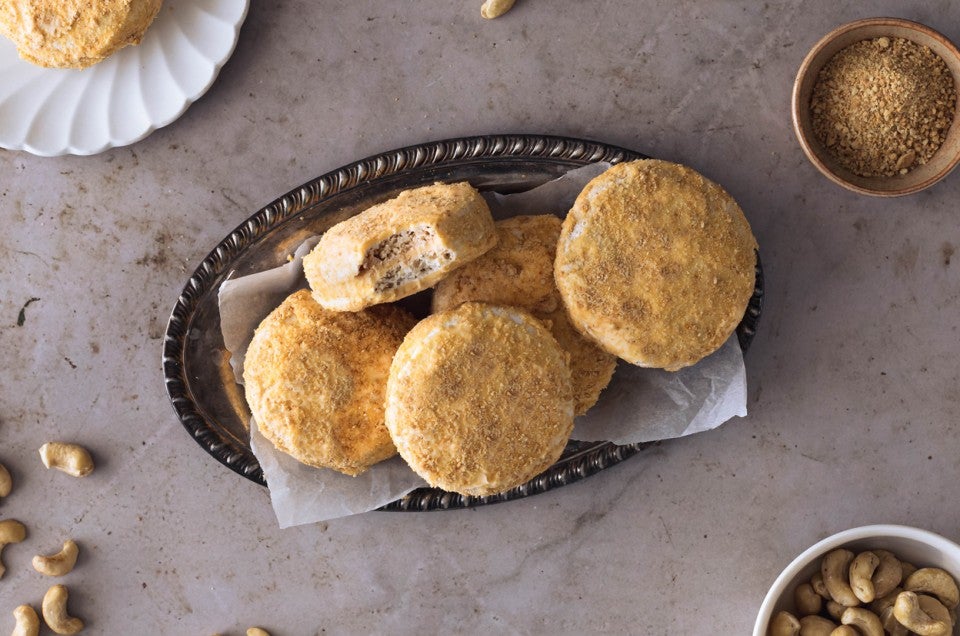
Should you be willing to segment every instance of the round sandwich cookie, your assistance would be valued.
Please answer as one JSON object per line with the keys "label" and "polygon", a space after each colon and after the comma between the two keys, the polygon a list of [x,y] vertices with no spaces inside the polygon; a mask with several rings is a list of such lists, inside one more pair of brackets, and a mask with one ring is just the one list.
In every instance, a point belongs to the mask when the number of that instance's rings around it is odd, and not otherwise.
{"label": "round sandwich cookie", "polygon": [[124,46],[139,44],[143,35],[160,10],[162,0],[6,0],[0,3],[0,32],[14,42],[22,58],[38,66],[58,68],[85,68],[103,60]]}
{"label": "round sandwich cookie", "polygon": [[324,233],[316,247],[303,259],[304,272],[317,302],[329,309],[340,311],[355,311],[373,305],[400,299],[432,286],[449,272],[476,258],[494,246],[497,238],[489,207],[478,191],[465,182],[450,184],[436,184],[402,192],[395,198],[376,205],[334,226]]}
{"label": "round sandwich cookie", "polygon": [[261,433],[278,449],[311,466],[330,468],[349,475],[356,475],[397,453],[384,424],[384,397],[390,364],[407,331],[415,324],[415,320],[400,308],[385,306],[355,313],[332,312],[319,306],[306,289],[291,295],[263,320],[255,332],[246,354],[243,374],[246,398]]}
{"label": "round sandwich cookie", "polygon": [[567,316],[554,280],[553,270],[557,244],[561,229],[561,220],[553,215],[516,216],[496,222],[498,241],[495,247],[478,258],[453,272],[438,283],[434,291],[432,309],[434,313],[455,308],[465,302],[475,301],[526,309],[548,327],[560,346],[569,354],[575,415],[582,415],[594,404],[612,377],[617,359],[573,328]]}
{"label": "round sandwich cookie", "polygon": [[552,465],[560,457],[573,428],[573,404],[570,374],[565,354],[542,323],[521,309],[467,302],[456,309],[429,316],[408,333],[391,366],[386,399],[386,425],[402,458],[432,486],[465,495],[480,496],[502,492],[522,484]]}
{"label": "round sandwich cookie", "polygon": [[563,223],[555,264],[555,280],[573,325],[611,353],[637,366],[662,368],[673,371],[696,363],[720,347],[735,330],[754,290],[757,243],[740,207],[721,187],[686,166],[658,160],[642,160],[618,164],[587,183]]}

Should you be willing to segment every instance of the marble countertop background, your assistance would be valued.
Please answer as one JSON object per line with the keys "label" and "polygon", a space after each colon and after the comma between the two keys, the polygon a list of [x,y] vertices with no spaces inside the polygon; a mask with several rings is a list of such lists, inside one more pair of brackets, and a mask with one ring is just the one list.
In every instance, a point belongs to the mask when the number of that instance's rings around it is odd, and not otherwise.
{"label": "marble countertop background", "polygon": [[[912,524],[960,541],[960,459],[958,359],[960,174],[910,198],[883,200],[851,194],[826,181],[805,159],[789,126],[789,98],[794,73],[811,44],[836,25],[861,17],[892,15],[921,21],[960,41],[960,5],[949,0],[913,1],[520,0],[512,12],[493,22],[479,18],[480,1],[370,0],[253,2],[235,53],[210,91],[175,122],[131,146],[88,157],[45,158],[0,149],[0,459],[14,474],[15,491],[0,503],[0,518],[17,517],[29,526],[29,539],[2,552],[8,572],[0,582],[0,631],[13,629],[12,607],[39,601],[49,584],[30,568],[31,555],[55,550],[68,535],[82,545],[81,561],[67,579],[71,611],[87,621],[90,634],[239,634],[259,624],[275,635],[368,633],[521,633],[748,634],[764,594],[780,570],[804,548],[836,530],[877,522]],[[263,488],[219,465],[187,435],[168,404],[160,368],[161,340],[169,312],[189,274],[219,240],[259,208],[301,183],[362,157],[411,144],[465,135],[515,132],[554,134],[600,140],[689,165],[725,186],[741,203],[759,240],[766,276],[765,314],[747,360],[750,415],[707,433],[663,443],[582,482],[520,501],[470,510],[433,513],[372,513],[280,531]],[[35,449],[50,439],[73,439],[92,449],[99,468],[84,481],[43,470]]]}

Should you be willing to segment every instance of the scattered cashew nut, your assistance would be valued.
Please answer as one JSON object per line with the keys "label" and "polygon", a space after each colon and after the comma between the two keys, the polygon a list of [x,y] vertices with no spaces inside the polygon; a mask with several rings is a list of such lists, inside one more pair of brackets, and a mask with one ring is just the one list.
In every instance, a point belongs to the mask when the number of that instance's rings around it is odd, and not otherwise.
{"label": "scattered cashew nut", "polygon": [[70,636],[77,633],[83,629],[84,625],[83,620],[68,615],[66,607],[69,593],[66,587],[58,584],[50,587],[43,597],[41,609],[44,620],[48,627],[58,634]]}
{"label": "scattered cashew nut", "polygon": [[858,607],[850,607],[845,610],[841,618],[841,624],[856,627],[863,636],[884,636],[884,631],[882,623],[879,617],[875,614],[866,609]]}
{"label": "scattered cashew nut", "polygon": [[861,602],[866,603],[873,601],[876,596],[875,589],[872,578],[880,563],[879,557],[871,551],[866,551],[859,554],[854,558],[849,567],[849,581],[852,591]]}
{"label": "scattered cashew nut", "polygon": [[908,590],[899,594],[893,608],[894,615],[898,622],[920,636],[948,636],[952,628],[949,621],[939,620],[923,610],[917,594]]}
{"label": "scattered cashew nut", "polygon": [[13,610],[13,614],[16,624],[11,636],[38,636],[39,632],[40,624],[39,618],[35,610],[29,605],[20,605]]}
{"label": "scattered cashew nut", "polygon": [[832,551],[824,556],[821,565],[821,572],[825,585],[833,600],[847,607],[853,607],[859,605],[859,600],[853,591],[849,583],[848,574],[849,566],[854,557],[852,552],[841,548]]}
{"label": "scattered cashew nut", "polygon": [[94,469],[94,463],[88,451],[80,445],[58,442],[47,442],[39,449],[39,453],[46,468],[55,468],[75,477],[83,477],[91,473]]}
{"label": "scattered cashew nut", "polygon": [[874,554],[880,559],[879,565],[873,575],[872,580],[875,592],[875,598],[879,598],[887,596],[900,584],[903,579],[903,572],[900,560],[892,553],[886,550],[873,550]]}
{"label": "scattered cashew nut", "polygon": [[493,19],[502,15],[511,9],[515,3],[515,0],[485,0],[481,8],[481,17],[488,19]]}
{"label": "scattered cashew nut", "polygon": [[12,489],[12,479],[10,474],[6,467],[0,462],[0,498],[8,496]]}
{"label": "scattered cashew nut", "polygon": [[797,636],[800,634],[801,624],[799,620],[792,614],[786,611],[779,611],[772,619],[769,626],[768,636]]}
{"label": "scattered cashew nut", "polygon": [[[26,537],[26,528],[21,522],[11,519],[0,520],[0,557],[4,548],[7,544],[22,542]],[[1,559],[0,562],[0,579],[4,575],[5,569]]]}
{"label": "scattered cashew nut", "polygon": [[801,629],[800,636],[830,636],[831,632],[838,627],[835,623],[825,618],[818,616],[813,615],[800,618]]}
{"label": "scattered cashew nut", "polygon": [[956,608],[960,602],[960,591],[953,577],[943,569],[937,568],[921,568],[910,575],[904,582],[903,589],[907,591],[932,594],[938,598],[942,604],[948,608]]}
{"label": "scattered cashew nut", "polygon": [[74,567],[78,558],[79,550],[77,545],[72,539],[68,539],[63,545],[62,549],[56,554],[44,556],[42,555],[37,555],[33,557],[32,564],[35,570],[44,575],[57,577],[63,576],[71,571]]}
{"label": "scattered cashew nut", "polygon": [[797,586],[794,592],[794,600],[797,612],[801,615],[819,614],[822,608],[823,602],[823,598],[815,592],[812,586],[808,582]]}
{"label": "scattered cashew nut", "polygon": [[269,632],[261,628],[257,627],[252,627],[247,629],[246,636],[270,636]]}

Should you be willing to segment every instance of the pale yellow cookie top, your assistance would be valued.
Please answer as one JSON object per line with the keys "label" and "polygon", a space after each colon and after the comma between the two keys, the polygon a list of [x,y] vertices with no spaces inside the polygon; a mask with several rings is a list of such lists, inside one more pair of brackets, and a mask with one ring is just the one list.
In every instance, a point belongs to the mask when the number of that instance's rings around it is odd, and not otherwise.
{"label": "pale yellow cookie top", "polygon": [[545,470],[560,456],[573,428],[572,390],[566,356],[543,325],[524,310],[468,302],[453,310],[432,315],[419,323],[406,337],[392,363],[387,392],[386,423],[399,452],[409,465],[431,485],[467,495],[486,495],[504,491],[523,483]]}
{"label": "pale yellow cookie top", "polygon": [[642,160],[615,165],[586,185],[564,222],[555,265],[556,282],[574,325],[612,353],[634,364],[673,370],[693,364],[717,349],[732,333],[742,317],[754,288],[757,245],[745,216],[735,201],[719,186],[686,166],[658,160]]}
{"label": "pale yellow cookie top", "polygon": [[305,464],[331,468],[353,476],[396,453],[383,421],[383,408],[388,372],[393,356],[415,319],[398,308],[387,305],[356,313],[344,313],[325,310],[314,301],[308,291],[302,290],[293,294],[265,318],[257,329],[246,354],[243,373],[246,398],[262,434],[278,448]]}
{"label": "pale yellow cookie top", "polygon": [[560,235],[562,220],[552,215],[515,216],[495,223],[499,242],[495,247],[478,258],[448,275],[434,288],[433,311],[438,312],[457,307],[464,302],[473,301],[524,308],[545,323],[562,348],[569,353],[576,415],[584,414],[595,402],[610,380],[616,365],[616,358],[579,333],[569,322],[554,280],[553,270],[557,244]]}
{"label": "pale yellow cookie top", "polygon": [[83,68],[99,62],[124,46],[139,43],[144,33],[156,16],[163,0],[4,0],[0,5],[0,32],[15,42],[22,58],[40,66],[60,68]]}

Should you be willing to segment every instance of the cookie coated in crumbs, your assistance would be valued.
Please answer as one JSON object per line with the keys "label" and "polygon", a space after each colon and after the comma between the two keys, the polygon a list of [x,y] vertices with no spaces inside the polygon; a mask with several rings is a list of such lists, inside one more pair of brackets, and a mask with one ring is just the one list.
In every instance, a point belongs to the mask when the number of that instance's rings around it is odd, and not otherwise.
{"label": "cookie coated in crumbs", "polygon": [[280,450],[311,466],[330,468],[349,475],[356,475],[397,453],[384,424],[384,398],[389,368],[395,352],[415,320],[401,309],[387,305],[356,313],[332,312],[319,306],[306,289],[291,295],[261,322],[246,353],[243,374],[247,401],[261,433]]}
{"label": "cookie coated in crumbs", "polygon": [[391,366],[386,399],[386,425],[401,456],[429,485],[465,495],[480,496],[503,492],[528,481],[554,463],[562,452],[573,429],[573,402],[570,375],[565,354],[541,322],[523,310],[480,303],[465,303],[456,309],[429,316],[408,333]]}
{"label": "cookie coated in crumbs", "polygon": [[672,371],[694,364],[721,346],[734,331],[745,311],[755,285],[756,241],[741,208],[721,187],[688,167],[660,160],[641,160],[618,164],[587,183],[563,223],[555,265],[556,282],[573,324],[611,353],[637,366],[662,368]]}
{"label": "cookie coated in crumbs", "polygon": [[499,240],[496,246],[482,256],[453,272],[438,283],[434,291],[432,309],[436,312],[452,309],[465,302],[473,301],[517,307],[527,310],[547,326],[562,348],[569,354],[576,415],[581,415],[594,405],[613,375],[617,359],[577,331],[570,323],[555,283],[553,270],[557,244],[560,235],[562,220],[552,215],[515,216],[495,223]]}

